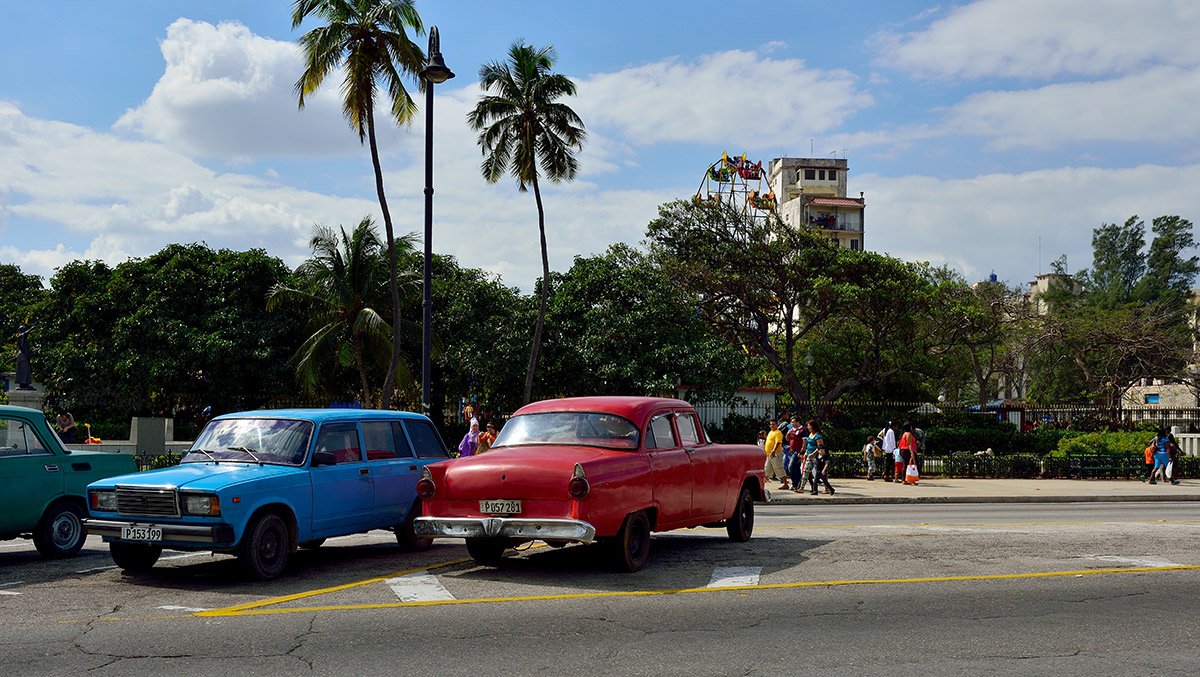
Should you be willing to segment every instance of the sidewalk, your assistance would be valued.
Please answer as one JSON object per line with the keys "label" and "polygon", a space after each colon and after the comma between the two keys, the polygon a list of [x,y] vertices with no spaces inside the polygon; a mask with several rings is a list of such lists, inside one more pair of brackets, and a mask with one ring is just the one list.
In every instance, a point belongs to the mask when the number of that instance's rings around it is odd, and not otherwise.
{"label": "sidewalk", "polygon": [[971,479],[931,477],[921,479],[918,486],[909,486],[880,480],[850,479],[830,479],[836,495],[797,493],[790,490],[777,490],[778,483],[767,481],[769,503],[779,505],[807,505],[823,503],[858,504],[919,503],[1114,502],[1165,501],[1200,501],[1200,479],[1185,479],[1178,485],[1160,483],[1152,485],[1136,480],[1107,480]]}

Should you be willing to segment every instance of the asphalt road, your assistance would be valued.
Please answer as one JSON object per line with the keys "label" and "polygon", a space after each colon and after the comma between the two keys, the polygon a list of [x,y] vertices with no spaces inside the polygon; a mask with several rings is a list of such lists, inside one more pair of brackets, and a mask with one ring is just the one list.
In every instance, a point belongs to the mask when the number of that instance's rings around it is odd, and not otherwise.
{"label": "asphalt road", "polygon": [[245,582],[230,557],[169,552],[149,575],[126,576],[112,568],[104,545],[90,539],[81,557],[47,563],[26,542],[0,542],[0,656],[7,675],[551,674],[761,675],[842,672],[906,675],[1015,674],[1194,674],[1200,661],[1195,608],[1200,597],[1200,507],[1193,503],[1117,504],[760,506],[754,538],[747,544],[730,543],[721,528],[656,534],[649,568],[635,574],[611,573],[596,547],[534,548],[510,556],[499,569],[474,566],[458,541],[444,541],[425,553],[403,555],[386,532],[335,539],[316,552],[300,552],[282,579],[267,584]]}

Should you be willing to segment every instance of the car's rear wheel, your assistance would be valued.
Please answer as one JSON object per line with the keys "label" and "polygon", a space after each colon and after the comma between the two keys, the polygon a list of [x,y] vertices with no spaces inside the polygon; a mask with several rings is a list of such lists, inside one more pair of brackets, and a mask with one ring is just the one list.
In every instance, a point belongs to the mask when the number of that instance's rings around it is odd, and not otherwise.
{"label": "car's rear wheel", "polygon": [[299,544],[299,548],[307,550],[315,550],[321,547],[325,543],[326,539],[324,538],[320,538],[301,542]]}
{"label": "car's rear wheel", "polygon": [[651,532],[649,520],[645,512],[641,511],[628,515],[616,537],[610,544],[614,565],[619,571],[630,572],[636,572],[643,568],[648,561],[650,549],[650,536]]}
{"label": "car's rear wheel", "polygon": [[466,543],[467,550],[472,559],[481,564],[493,566],[499,564],[507,547],[507,543],[503,539],[495,538],[467,538]]}
{"label": "car's rear wheel", "polygon": [[61,558],[75,555],[82,547],[86,538],[86,530],[82,523],[83,511],[76,505],[65,502],[60,502],[51,507],[38,525],[33,534],[34,545],[40,554],[48,558]]}
{"label": "car's rear wheel", "polygon": [[110,554],[115,564],[124,571],[136,573],[150,570],[161,556],[162,547],[157,545],[117,542],[111,542],[110,547]]}
{"label": "car's rear wheel", "polygon": [[249,526],[244,534],[238,550],[238,558],[244,570],[251,576],[259,580],[270,580],[281,574],[285,567],[291,550],[287,525],[279,515],[274,513],[264,513],[255,519]]}
{"label": "car's rear wheel", "polygon": [[743,487],[740,493],[732,515],[726,522],[726,528],[729,539],[735,542],[747,542],[751,537],[754,524],[754,498],[749,487]]}
{"label": "car's rear wheel", "polygon": [[419,501],[412,506],[406,519],[403,523],[395,528],[396,538],[402,550],[415,552],[428,550],[433,545],[433,539],[417,535],[415,531],[415,518],[421,514],[421,506]]}

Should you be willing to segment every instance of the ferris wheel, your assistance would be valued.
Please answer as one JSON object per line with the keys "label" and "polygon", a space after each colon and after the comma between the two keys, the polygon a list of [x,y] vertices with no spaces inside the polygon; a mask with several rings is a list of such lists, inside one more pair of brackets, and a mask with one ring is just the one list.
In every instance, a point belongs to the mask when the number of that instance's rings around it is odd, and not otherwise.
{"label": "ferris wheel", "polygon": [[765,218],[777,205],[776,196],[767,184],[764,191],[765,173],[761,161],[755,162],[748,160],[746,154],[732,157],[723,151],[721,158],[709,166],[695,196],[696,200],[714,201],[724,204],[745,216],[755,219]]}

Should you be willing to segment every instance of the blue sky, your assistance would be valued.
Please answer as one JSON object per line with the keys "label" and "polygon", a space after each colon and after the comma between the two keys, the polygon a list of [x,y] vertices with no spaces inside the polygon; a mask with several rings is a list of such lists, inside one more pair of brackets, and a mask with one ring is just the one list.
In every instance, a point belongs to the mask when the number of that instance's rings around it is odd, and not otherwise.
{"label": "blue sky", "polygon": [[[482,63],[500,58],[517,37],[558,48],[557,70],[577,80],[580,94],[571,102],[590,132],[578,181],[545,190],[551,268],[565,271],[574,256],[598,253],[615,241],[638,242],[659,204],[694,193],[708,164],[727,151],[766,161],[777,156],[846,157],[850,192],[866,194],[866,247],[909,260],[951,265],[972,281],[994,272],[1013,283],[1025,283],[1062,253],[1073,269],[1089,265],[1091,229],[1106,222],[1174,213],[1194,221],[1200,213],[1200,67],[1200,4],[1181,0],[985,0],[947,4],[908,1],[820,3],[640,2],[456,2],[417,2],[426,25],[439,25],[445,59],[458,77],[437,89],[435,248],[528,291],[539,273],[535,206],[508,181],[489,186],[479,176],[480,155],[464,117],[479,95],[476,73]],[[339,113],[335,80],[298,112],[292,90],[300,65],[291,26],[289,2],[206,0],[30,3],[0,0],[0,258],[46,278],[71,259],[122,260],[151,254],[171,242],[203,241],[214,247],[262,247],[293,265],[304,259],[313,223],[350,225],[377,212],[368,155]],[[422,229],[423,114],[410,128],[381,125],[380,142],[391,209],[399,233]]]}

